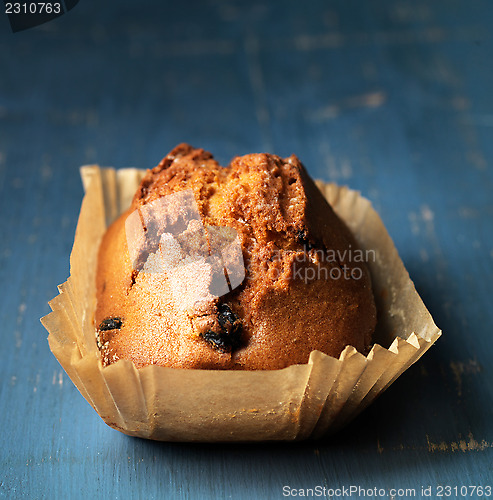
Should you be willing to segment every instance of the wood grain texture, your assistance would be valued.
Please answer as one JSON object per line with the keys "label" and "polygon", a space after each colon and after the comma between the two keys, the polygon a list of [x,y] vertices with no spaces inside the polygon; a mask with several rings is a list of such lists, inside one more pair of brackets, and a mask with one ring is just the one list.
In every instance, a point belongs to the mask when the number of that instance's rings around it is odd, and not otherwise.
{"label": "wood grain texture", "polygon": [[[493,11],[488,0],[416,2],[408,0],[280,2],[211,0],[206,2],[119,1],[117,7],[81,0],[75,9],[51,23],[13,35],[5,15],[0,15],[0,274],[3,292],[0,304],[0,398],[2,433],[0,440],[0,498],[282,498],[282,487],[348,486],[416,488],[418,498],[421,486],[493,484],[493,435],[492,309],[493,283],[493,39]],[[181,140],[211,150],[222,163],[237,154],[265,151],[286,155],[296,152],[314,177],[349,185],[371,199],[382,217],[424,301],[444,334],[437,344],[354,422],[331,439],[297,444],[233,445],[185,445],[156,443],[127,437],[107,427],[79,394],[50,353],[39,318],[49,312],[47,303],[68,275],[68,260],[82,194],[78,168],[81,164],[152,167]]]}

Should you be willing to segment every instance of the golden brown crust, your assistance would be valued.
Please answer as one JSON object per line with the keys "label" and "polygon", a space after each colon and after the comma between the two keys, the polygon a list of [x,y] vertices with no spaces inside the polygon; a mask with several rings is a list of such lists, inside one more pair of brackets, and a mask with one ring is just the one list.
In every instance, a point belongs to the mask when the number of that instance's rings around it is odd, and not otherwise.
{"label": "golden brown crust", "polygon": [[[311,351],[316,349],[336,357],[348,343],[363,353],[368,349],[377,319],[369,275],[363,262],[353,262],[351,257],[358,247],[347,227],[335,214],[295,156],[284,159],[274,155],[253,154],[235,158],[227,168],[221,167],[209,153],[182,143],[169,153],[157,167],[147,172],[128,211],[115,221],[105,234],[100,248],[97,281],[97,326],[109,318],[121,319],[121,328],[111,322],[100,327],[99,344],[106,364],[122,358],[130,359],[139,367],[154,364],[173,367],[217,369],[275,369],[307,361]],[[164,196],[188,189],[192,190],[204,225],[232,227],[239,234],[247,275],[240,286],[223,296],[184,310],[177,310],[165,277],[161,274],[138,272],[132,269],[126,242],[125,221],[130,213]]]}

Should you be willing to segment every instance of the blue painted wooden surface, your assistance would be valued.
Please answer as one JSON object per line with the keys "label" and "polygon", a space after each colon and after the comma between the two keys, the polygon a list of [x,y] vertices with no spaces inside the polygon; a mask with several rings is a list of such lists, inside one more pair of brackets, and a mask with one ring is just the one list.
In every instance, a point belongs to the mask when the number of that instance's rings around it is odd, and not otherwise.
{"label": "blue painted wooden surface", "polygon": [[[51,23],[13,35],[5,15],[0,15],[0,276],[2,287],[0,306],[0,498],[281,498],[284,484],[293,488],[359,486],[370,488],[415,488],[419,498],[422,486],[493,485],[493,375],[492,360],[493,232],[493,7],[488,0],[309,1],[215,0],[190,2],[124,1],[106,3],[81,0],[76,8]],[[314,177],[348,184],[373,200],[423,298],[444,334],[437,344],[366,411],[335,438],[297,444],[223,445],[188,445],[157,443],[129,438],[107,427],[75,389],[51,354],[39,318],[49,312],[47,302],[68,275],[68,259],[82,195],[78,166],[95,161],[103,165],[150,167],[181,140],[210,150],[224,163],[237,154],[261,151],[298,155]]]}

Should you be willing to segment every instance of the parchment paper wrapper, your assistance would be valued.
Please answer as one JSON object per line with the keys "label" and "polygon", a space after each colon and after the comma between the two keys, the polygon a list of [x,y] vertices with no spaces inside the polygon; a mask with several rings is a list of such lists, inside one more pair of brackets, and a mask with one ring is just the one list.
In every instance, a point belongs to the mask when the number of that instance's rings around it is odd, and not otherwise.
{"label": "parchment paper wrapper", "polygon": [[53,311],[41,320],[49,333],[48,339],[51,350],[81,393],[108,425],[129,435],[158,440],[175,441],[233,441],[296,440],[319,437],[340,427],[356,416],[427,350],[441,334],[417,293],[380,218],[367,200],[354,191],[331,184],[317,184],[338,214],[352,230],[361,248],[375,250],[376,260],[369,263],[378,311],[377,342],[366,357],[348,345],[338,359],[313,350],[307,364],[270,371],[187,370],[152,366],[138,369],[127,359],[103,368],[95,337],[95,277],[99,244],[108,224],[128,207],[145,171],[134,169],[115,169],[87,166],[80,169],[86,194],[83,200],[70,260],[71,276],[59,288],[60,294],[49,303]]}

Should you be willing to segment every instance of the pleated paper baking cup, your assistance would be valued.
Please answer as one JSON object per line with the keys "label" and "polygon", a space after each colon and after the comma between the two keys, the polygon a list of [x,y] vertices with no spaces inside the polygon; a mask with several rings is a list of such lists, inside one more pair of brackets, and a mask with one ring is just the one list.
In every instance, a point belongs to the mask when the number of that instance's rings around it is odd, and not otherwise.
{"label": "pleated paper baking cup", "polygon": [[131,361],[121,360],[104,368],[97,345],[94,317],[96,302],[95,280],[99,245],[107,226],[128,207],[143,175],[144,170],[103,168],[88,166],[80,169],[86,193],[83,200],[70,261],[71,276],[59,288],[59,295],[49,303],[53,311],[41,320],[49,333],[48,339],[51,350],[80,392],[108,425],[126,434],[154,440],[212,442],[227,441],[299,440],[318,437],[334,431],[351,420],[426,352],[441,334],[419,296],[380,218],[367,200],[348,188],[319,182],[318,186],[336,212],[351,229],[362,250],[374,250],[375,259],[368,262],[378,311],[378,323],[371,352],[366,357],[348,345],[338,359],[314,350],[307,363],[278,370],[255,371],[191,370],[153,366],[137,369]]}

